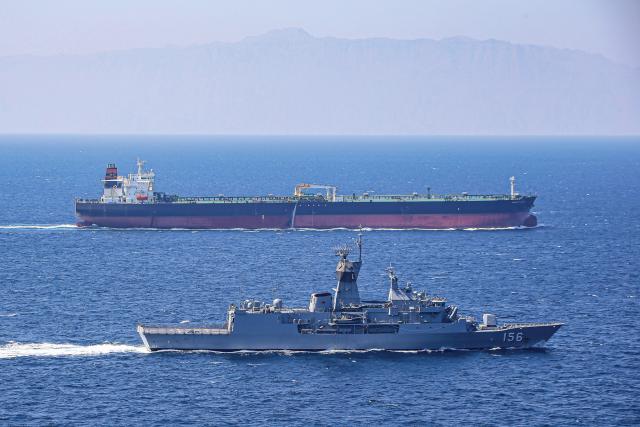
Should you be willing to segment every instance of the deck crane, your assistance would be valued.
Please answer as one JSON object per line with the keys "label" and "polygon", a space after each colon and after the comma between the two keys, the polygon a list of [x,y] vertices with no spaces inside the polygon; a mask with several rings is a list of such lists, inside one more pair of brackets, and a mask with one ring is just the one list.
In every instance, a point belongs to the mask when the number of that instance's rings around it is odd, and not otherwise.
{"label": "deck crane", "polygon": [[302,183],[295,186],[294,196],[298,197],[302,197],[304,195],[303,192],[304,189],[314,188],[319,189],[324,189],[326,192],[326,198],[328,201],[335,202],[336,200],[336,195],[337,187],[328,185]]}

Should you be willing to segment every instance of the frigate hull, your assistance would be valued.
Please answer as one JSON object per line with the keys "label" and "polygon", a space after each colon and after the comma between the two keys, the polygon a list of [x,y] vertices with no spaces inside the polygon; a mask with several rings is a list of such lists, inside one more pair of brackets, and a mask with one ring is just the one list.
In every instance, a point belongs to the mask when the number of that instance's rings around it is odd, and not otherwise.
{"label": "frigate hull", "polygon": [[472,331],[435,331],[433,327],[426,331],[413,331],[390,333],[319,333],[305,334],[292,327],[290,332],[281,331],[274,334],[235,334],[224,329],[206,328],[171,328],[138,326],[138,332],[146,347],[151,351],[164,350],[253,351],[276,350],[311,351],[342,350],[369,350],[373,349],[396,350],[424,350],[463,349],[476,350],[506,348],[527,348],[542,345],[560,328],[561,324],[529,324]]}

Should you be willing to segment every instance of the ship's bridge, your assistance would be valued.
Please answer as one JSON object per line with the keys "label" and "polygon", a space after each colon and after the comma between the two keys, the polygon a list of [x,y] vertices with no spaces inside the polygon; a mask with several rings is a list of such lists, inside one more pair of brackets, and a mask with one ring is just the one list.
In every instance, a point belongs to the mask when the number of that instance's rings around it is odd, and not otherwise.
{"label": "ship's bridge", "polygon": [[137,159],[137,173],[130,174],[126,177],[117,175],[117,167],[112,163],[107,166],[105,177],[103,180],[104,186],[104,192],[99,202],[106,203],[147,203],[155,201],[154,186],[155,173],[151,170],[146,171],[143,169],[145,161]]}

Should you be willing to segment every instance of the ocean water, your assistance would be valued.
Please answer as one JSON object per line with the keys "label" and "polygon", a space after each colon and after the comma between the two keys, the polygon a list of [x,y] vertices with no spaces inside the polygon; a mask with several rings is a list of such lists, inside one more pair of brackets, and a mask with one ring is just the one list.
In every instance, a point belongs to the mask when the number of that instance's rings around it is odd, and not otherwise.
{"label": "ocean water", "polygon": [[[640,303],[640,140],[631,138],[548,138],[246,137],[2,136],[0,146],[0,424],[179,425],[183,424],[444,425],[636,425],[640,423]],[[76,229],[73,212],[73,197],[97,197],[106,162],[117,162],[121,172],[131,172],[139,155],[157,172],[157,190],[186,195],[288,194],[299,181],[333,183],[343,192],[403,192],[507,192],[509,175],[517,176],[519,191],[539,194],[534,210],[541,225],[527,230],[404,231],[365,231],[364,266],[359,283],[364,298],[381,298],[388,292],[384,268],[392,262],[402,281],[447,298],[465,314],[495,313],[501,321],[561,321],[567,323],[543,349],[508,351],[266,353],[146,352],[135,332],[135,323],[221,322],[228,304],[249,297],[271,300],[278,294],[288,305],[306,305],[311,291],[331,290],[336,259],[330,248],[355,238],[354,231],[220,231]]]}

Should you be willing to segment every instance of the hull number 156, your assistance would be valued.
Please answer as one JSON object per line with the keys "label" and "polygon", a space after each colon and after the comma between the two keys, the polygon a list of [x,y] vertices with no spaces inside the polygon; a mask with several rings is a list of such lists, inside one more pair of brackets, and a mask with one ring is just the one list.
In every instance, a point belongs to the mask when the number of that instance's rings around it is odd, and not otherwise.
{"label": "hull number 156", "polygon": [[505,332],[503,335],[503,342],[522,342],[523,338],[523,332],[516,332],[518,333],[512,332]]}

